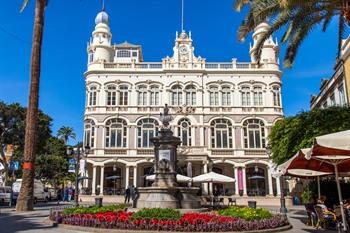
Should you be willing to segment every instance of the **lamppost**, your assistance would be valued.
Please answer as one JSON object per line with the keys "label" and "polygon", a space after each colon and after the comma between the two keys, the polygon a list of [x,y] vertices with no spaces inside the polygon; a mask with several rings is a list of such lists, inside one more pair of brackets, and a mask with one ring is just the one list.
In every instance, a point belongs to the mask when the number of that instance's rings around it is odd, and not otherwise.
{"label": "lamppost", "polygon": [[76,150],[75,150],[70,147],[67,148],[67,154],[70,155],[75,155],[76,162],[75,165],[75,177],[76,175],[75,184],[75,189],[74,202],[75,206],[79,206],[79,183],[80,179],[79,175],[80,175],[79,171],[80,161],[81,157],[85,158],[89,152],[90,148],[89,145],[86,145],[83,150],[82,146],[81,148],[81,143],[78,143]]}
{"label": "lamppost", "polygon": [[[287,210],[285,201],[284,184],[284,177],[282,173],[277,171],[274,171],[274,175],[273,175],[275,178],[280,180],[280,187],[281,191],[280,198],[280,213],[285,214],[289,211]],[[266,148],[266,152],[269,158],[270,160],[271,158],[272,150],[270,145],[267,145]]]}

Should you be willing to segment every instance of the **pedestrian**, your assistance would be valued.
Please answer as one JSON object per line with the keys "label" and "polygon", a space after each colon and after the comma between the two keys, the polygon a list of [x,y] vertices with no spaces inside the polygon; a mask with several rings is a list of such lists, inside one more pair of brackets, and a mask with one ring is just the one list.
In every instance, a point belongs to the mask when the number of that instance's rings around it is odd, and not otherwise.
{"label": "pedestrian", "polygon": [[63,192],[63,199],[64,203],[66,201],[68,201],[68,188],[66,187]]}
{"label": "pedestrian", "polygon": [[130,202],[130,191],[131,193],[130,187],[126,187],[128,188],[125,190],[125,201],[124,202],[125,204]]}
{"label": "pedestrian", "polygon": [[72,198],[72,189],[70,186],[68,189],[68,202],[71,202]]}
{"label": "pedestrian", "polygon": [[63,190],[59,189],[57,191],[57,205],[59,205],[62,198],[62,191]]}

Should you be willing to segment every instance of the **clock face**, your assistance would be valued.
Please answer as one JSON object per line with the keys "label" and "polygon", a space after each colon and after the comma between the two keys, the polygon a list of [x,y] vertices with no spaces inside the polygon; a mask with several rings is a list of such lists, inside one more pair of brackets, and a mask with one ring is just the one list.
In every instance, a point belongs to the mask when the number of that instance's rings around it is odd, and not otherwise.
{"label": "clock face", "polygon": [[187,54],[189,52],[187,46],[183,45],[182,44],[179,48],[180,53],[183,54]]}

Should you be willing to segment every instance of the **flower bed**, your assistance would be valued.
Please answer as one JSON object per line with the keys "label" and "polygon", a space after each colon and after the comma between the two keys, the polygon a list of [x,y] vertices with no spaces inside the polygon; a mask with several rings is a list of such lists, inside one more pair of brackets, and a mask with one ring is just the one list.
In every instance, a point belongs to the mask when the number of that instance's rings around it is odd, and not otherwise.
{"label": "flower bed", "polygon": [[[143,209],[136,213],[128,212],[122,210],[111,212],[88,214],[70,214],[66,215],[62,214],[55,216],[56,221],[60,223],[79,226],[115,229],[142,230],[171,231],[216,232],[235,231],[244,231],[270,229],[281,227],[289,224],[287,218],[281,215],[275,215],[265,219],[251,220],[247,220],[240,218],[229,216],[224,216],[213,213],[188,213],[181,215],[177,210],[167,209]],[[150,212],[150,216],[146,214]]]}
{"label": "flower bed", "polygon": [[260,208],[256,208],[256,209],[245,207],[236,206],[232,206],[227,208],[219,210],[218,209],[218,214],[221,215],[226,216],[235,217],[247,220],[255,220],[268,219],[272,217],[272,214],[267,210]]}

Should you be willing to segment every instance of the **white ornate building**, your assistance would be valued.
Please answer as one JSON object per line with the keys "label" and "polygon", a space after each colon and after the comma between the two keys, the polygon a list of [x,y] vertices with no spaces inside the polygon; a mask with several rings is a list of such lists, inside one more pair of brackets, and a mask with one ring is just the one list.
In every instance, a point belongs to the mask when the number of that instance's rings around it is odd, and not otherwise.
{"label": "white ornate building", "polygon": [[[88,53],[88,66],[85,74],[86,86],[85,131],[84,143],[92,148],[87,158],[87,175],[93,179],[85,181],[84,185],[92,196],[99,194],[106,195],[123,192],[126,187],[133,184],[138,187],[149,185],[144,176],[152,173],[153,147],[149,139],[156,135],[160,124],[159,115],[164,105],[168,104],[173,115],[172,128],[175,135],[181,138],[182,146],[178,149],[179,173],[195,176],[210,170],[236,178],[237,183],[225,185],[224,190],[231,195],[249,195],[272,196],[280,193],[279,182],[272,178],[269,160],[265,147],[270,128],[279,119],[283,117],[281,97],[281,74],[278,61],[278,45],[270,38],[264,45],[261,64],[257,64],[252,56],[257,41],[262,32],[268,29],[269,25],[265,23],[258,25],[253,35],[254,44],[250,47],[251,62],[237,62],[236,58],[228,62],[209,62],[205,59],[195,55],[191,33],[182,32],[176,35],[172,57],[166,57],[160,62],[144,62],[141,46],[128,43],[112,44],[112,35],[109,24],[109,16],[103,11],[96,16],[96,25],[87,49]],[[213,187],[202,185],[204,193]],[[117,176],[115,183],[111,176]]]}

